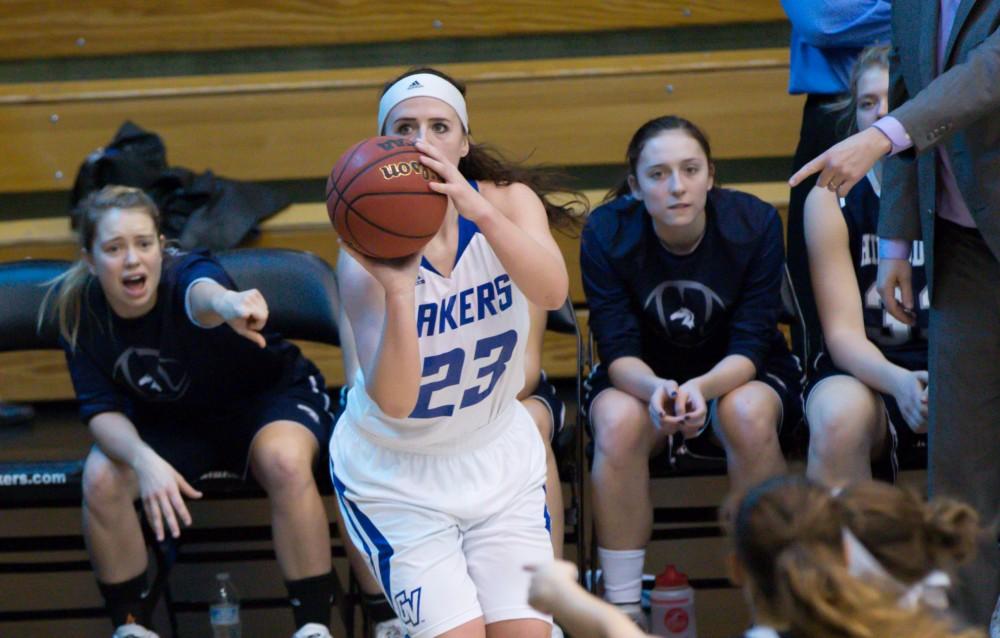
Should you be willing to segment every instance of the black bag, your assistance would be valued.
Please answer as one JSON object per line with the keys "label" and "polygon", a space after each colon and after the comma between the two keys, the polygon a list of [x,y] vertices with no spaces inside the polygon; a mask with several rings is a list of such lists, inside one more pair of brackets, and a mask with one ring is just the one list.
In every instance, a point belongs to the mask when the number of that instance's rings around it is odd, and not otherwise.
{"label": "black bag", "polygon": [[257,223],[288,206],[290,201],[286,194],[269,187],[217,177],[210,170],[198,175],[182,167],[169,167],[166,158],[166,148],[158,135],[126,121],[107,146],[97,149],[86,158],[78,171],[70,202],[72,228],[77,229],[79,220],[78,204],[88,194],[110,183],[141,188],[154,200],[161,212],[161,230],[166,237],[177,240],[184,250],[204,248],[216,251],[235,247],[249,235],[256,232]]}

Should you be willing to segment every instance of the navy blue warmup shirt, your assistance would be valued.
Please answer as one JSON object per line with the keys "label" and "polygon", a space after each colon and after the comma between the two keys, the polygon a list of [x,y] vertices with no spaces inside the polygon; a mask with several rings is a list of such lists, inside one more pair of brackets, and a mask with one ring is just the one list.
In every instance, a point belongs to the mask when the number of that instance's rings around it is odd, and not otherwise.
{"label": "navy blue warmup shirt", "polygon": [[619,357],[636,356],[648,364],[658,376],[682,382],[705,373],[727,355],[740,354],[752,361],[760,377],[773,362],[786,371],[797,368],[777,325],[781,309],[780,291],[784,262],[782,226],[775,208],[747,193],[715,188],[709,192],[706,205],[707,224],[704,238],[693,252],[684,256],[671,253],[660,243],[643,203],[624,195],[592,211],[583,232],[581,250],[582,275],[590,312],[589,326],[596,338],[601,360],[606,367]]}
{"label": "navy blue warmup shirt", "polygon": [[101,412],[120,411],[134,421],[148,419],[161,423],[173,419],[198,421],[238,415],[248,398],[291,385],[317,373],[315,366],[300,354],[298,347],[265,328],[266,348],[261,348],[223,324],[209,330],[192,323],[185,309],[185,294],[192,281],[207,277],[232,290],[238,289],[222,267],[206,253],[201,251],[176,255],[166,254],[155,306],[148,314],[136,319],[121,319],[111,310],[95,277],[85,290],[77,347],[73,349],[63,342],[73,384],[80,404],[80,418],[86,423]]}

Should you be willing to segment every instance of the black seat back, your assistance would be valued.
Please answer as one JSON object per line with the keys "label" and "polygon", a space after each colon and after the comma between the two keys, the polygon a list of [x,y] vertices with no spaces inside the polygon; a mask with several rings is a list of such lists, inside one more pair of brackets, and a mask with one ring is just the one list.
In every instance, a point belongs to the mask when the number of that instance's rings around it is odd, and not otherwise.
{"label": "black seat back", "polygon": [[63,260],[25,260],[0,264],[0,352],[58,348],[58,324],[49,313],[39,330],[38,315],[42,301],[48,289],[46,283],[67,270],[71,263]]}
{"label": "black seat back", "polygon": [[270,311],[269,326],[287,338],[319,342],[339,346],[336,311],[333,300],[336,294],[336,281],[333,269],[322,259],[310,253],[286,249],[240,249],[217,254],[219,262],[241,290],[256,288],[261,292],[267,302]]}
{"label": "black seat back", "polygon": [[[336,284],[333,269],[322,259],[306,252],[283,249],[245,249],[221,253],[216,257],[241,290],[256,288],[263,294],[270,311],[269,326],[288,338],[339,345],[336,316],[333,301]],[[58,323],[49,312],[38,329],[38,313],[48,288],[47,283],[70,268],[71,262],[60,260],[24,260],[0,264],[0,351],[58,349]]]}

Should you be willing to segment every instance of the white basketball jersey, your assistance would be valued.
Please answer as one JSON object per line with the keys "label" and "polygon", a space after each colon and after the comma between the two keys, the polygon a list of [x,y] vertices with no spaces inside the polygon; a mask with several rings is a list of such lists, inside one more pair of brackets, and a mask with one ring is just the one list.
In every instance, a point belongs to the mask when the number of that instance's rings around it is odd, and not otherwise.
{"label": "white basketball jersey", "polygon": [[422,372],[422,378],[416,406],[408,418],[396,419],[384,414],[366,392],[363,373],[360,368],[349,396],[344,418],[378,443],[399,450],[446,453],[480,446],[496,437],[515,416],[516,397],[524,385],[524,355],[530,323],[528,301],[512,280],[476,225],[463,217],[459,217],[459,237],[456,261],[450,277],[442,277],[425,258],[418,272],[415,307]]}

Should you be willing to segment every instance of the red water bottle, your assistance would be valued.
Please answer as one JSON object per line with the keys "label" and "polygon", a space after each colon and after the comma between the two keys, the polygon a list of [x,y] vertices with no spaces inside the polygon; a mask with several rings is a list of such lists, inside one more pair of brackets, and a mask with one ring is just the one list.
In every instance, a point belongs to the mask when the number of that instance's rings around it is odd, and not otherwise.
{"label": "red water bottle", "polygon": [[654,635],[669,638],[696,638],[694,591],[689,585],[687,576],[679,571],[671,563],[656,579],[655,586],[650,595],[651,609],[651,631]]}

